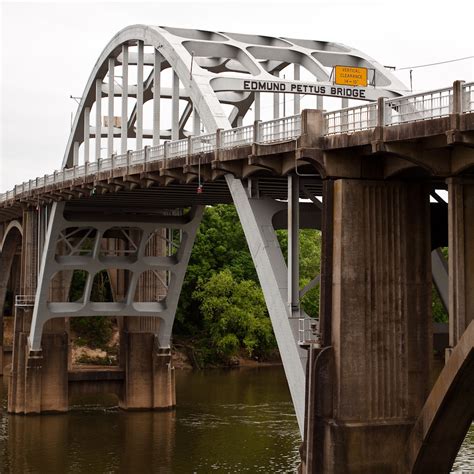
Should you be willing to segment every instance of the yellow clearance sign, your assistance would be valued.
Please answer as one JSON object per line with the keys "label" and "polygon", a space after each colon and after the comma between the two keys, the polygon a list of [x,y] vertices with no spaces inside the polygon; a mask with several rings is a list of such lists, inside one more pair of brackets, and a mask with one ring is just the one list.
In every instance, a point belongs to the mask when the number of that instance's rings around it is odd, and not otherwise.
{"label": "yellow clearance sign", "polygon": [[368,82],[368,72],[367,68],[358,67],[354,67],[344,66],[339,65],[335,67],[335,83],[339,85],[345,85],[366,87]]}

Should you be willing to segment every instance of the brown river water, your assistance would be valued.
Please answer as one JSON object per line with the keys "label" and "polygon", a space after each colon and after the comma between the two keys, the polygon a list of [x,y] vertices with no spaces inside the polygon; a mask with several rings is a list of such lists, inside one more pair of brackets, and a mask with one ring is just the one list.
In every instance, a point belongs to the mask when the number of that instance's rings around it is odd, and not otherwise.
{"label": "brown river water", "polygon": [[[282,367],[266,367],[256,369],[213,370],[200,372],[177,371],[176,383],[178,408],[175,412],[122,412],[116,406],[116,398],[104,396],[77,400],[68,414],[24,417],[6,415],[6,387],[4,382],[0,420],[0,474],[41,473],[49,474],[78,473],[90,474],[121,473],[139,474],[146,473],[293,473],[299,461],[298,448],[300,442],[297,425]],[[453,468],[454,471],[474,472],[474,428],[470,429]]]}

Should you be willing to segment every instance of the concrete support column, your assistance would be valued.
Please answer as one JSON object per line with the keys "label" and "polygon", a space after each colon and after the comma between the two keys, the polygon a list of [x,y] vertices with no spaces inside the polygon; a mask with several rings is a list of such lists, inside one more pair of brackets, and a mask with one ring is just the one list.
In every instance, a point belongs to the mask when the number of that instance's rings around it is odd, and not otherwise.
{"label": "concrete support column", "polygon": [[474,179],[452,178],[448,180],[448,190],[449,196],[448,213],[449,232],[448,236],[449,256],[449,344],[451,348],[455,347],[464,332],[474,318],[474,249],[472,244],[474,240]]}
{"label": "concrete support column", "polygon": [[[17,413],[25,413],[26,408],[25,403],[28,390],[26,377],[27,355],[27,333],[31,323],[32,311],[32,307],[19,307],[15,306],[14,313],[15,318],[11,377],[9,381],[8,412]],[[25,295],[31,295],[35,294],[37,283],[37,257],[38,253],[37,248],[38,214],[34,211],[28,210],[23,213],[23,241],[21,257],[20,294]],[[37,380],[31,380],[31,375],[28,380],[29,384],[37,385]]]}
{"label": "concrete support column", "polygon": [[[125,379],[120,407],[124,409],[172,409],[176,404],[175,395],[174,369],[172,365],[170,347],[160,347],[158,336],[161,324],[161,318],[151,316],[149,317],[124,317],[124,326],[121,335],[121,364],[125,372]],[[160,272],[160,279],[156,278],[150,271],[139,276],[134,300],[143,302],[159,300],[166,295],[166,289],[163,283],[166,279],[165,272]],[[166,255],[165,228],[160,235],[155,235],[150,239],[145,254],[149,256]]]}
{"label": "concrete support column", "polygon": [[[12,413],[26,414],[50,411],[66,411],[68,407],[68,376],[67,372],[68,362],[68,339],[64,319],[49,322],[45,328],[40,351],[30,351],[28,341],[28,333],[31,325],[33,306],[16,306],[15,311],[15,322],[12,370],[9,386],[8,411]],[[23,241],[21,261],[21,278],[20,293],[28,296],[35,295],[38,277],[37,269],[38,247],[38,213],[34,210],[28,210],[23,213]]]}
{"label": "concrete support column", "polygon": [[[423,405],[430,388],[430,366],[432,358],[431,283],[429,188],[418,182],[386,182],[340,179],[334,181],[333,201],[325,199],[324,204],[332,206],[330,229],[333,236],[330,252],[330,262],[323,265],[326,272],[329,265],[332,269],[332,279],[322,278],[322,292],[331,308],[325,307],[323,318],[326,325],[329,308],[331,329],[324,331],[324,358],[315,358],[311,393],[307,395],[314,405],[315,443],[306,446],[309,472],[342,473],[363,473],[396,472],[397,464],[404,452],[405,441]],[[330,282],[331,290],[325,287]],[[330,341],[325,340],[330,333]]]}
{"label": "concrete support column", "polygon": [[171,360],[171,348],[160,348],[158,342],[158,336],[150,332],[125,331],[121,334],[121,343],[125,357],[124,363],[125,377],[122,398],[119,404],[122,409],[132,410],[149,409],[165,410],[174,408],[176,404],[175,393],[175,378]]}

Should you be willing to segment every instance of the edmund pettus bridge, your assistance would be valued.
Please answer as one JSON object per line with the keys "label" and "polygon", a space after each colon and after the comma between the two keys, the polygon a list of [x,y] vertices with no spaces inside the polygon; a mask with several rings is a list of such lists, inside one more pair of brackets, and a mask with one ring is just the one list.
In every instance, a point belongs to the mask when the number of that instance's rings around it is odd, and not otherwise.
{"label": "edmund pettus bridge", "polygon": [[[403,96],[404,85],[372,58],[343,44],[311,40],[137,25],[119,31],[99,56],[82,95],[60,169],[51,174],[24,182],[0,196],[0,303],[3,308],[8,289],[15,295],[13,354],[3,373],[9,377],[8,410],[12,415],[67,411],[70,395],[90,390],[116,392],[122,409],[170,409],[176,404],[170,341],[175,313],[193,242],[206,204],[234,203],[246,237],[275,332],[302,438],[300,471],[333,473],[354,472],[449,472],[474,414],[474,85],[458,81],[448,88]],[[76,371],[70,362],[68,325],[69,317],[118,316],[121,326],[119,367],[108,371]],[[299,288],[299,229],[308,227],[322,230],[322,262],[308,286]],[[449,338],[441,345],[431,314],[433,282],[449,312]],[[303,294],[320,284],[320,319],[309,318],[299,305]],[[98,273],[108,271],[114,301],[94,301],[91,291]],[[86,274],[82,295],[72,302],[69,290],[73,272]],[[286,263],[274,231],[278,228],[288,228],[288,257]],[[274,119],[262,121],[265,100]],[[330,101],[338,101],[338,110],[324,111]],[[435,364],[434,340],[443,356]],[[439,247],[449,247],[449,261],[445,261]],[[309,97],[313,106],[300,109]]]}

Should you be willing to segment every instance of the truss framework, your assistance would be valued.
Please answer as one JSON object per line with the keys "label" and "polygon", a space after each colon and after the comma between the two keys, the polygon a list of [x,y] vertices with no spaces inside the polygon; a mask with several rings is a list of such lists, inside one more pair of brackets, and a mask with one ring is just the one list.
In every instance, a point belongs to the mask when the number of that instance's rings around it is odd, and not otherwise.
{"label": "truss framework", "polygon": [[[197,206],[184,216],[172,218],[156,216],[153,222],[133,222],[133,228],[138,236],[135,240],[131,239],[126,214],[123,222],[105,222],[101,220],[94,220],[93,216],[85,222],[66,220],[64,216],[65,202],[60,202],[53,205],[41,264],[29,341],[31,350],[40,350],[42,329],[47,320],[57,317],[105,316],[155,316],[161,319],[160,329],[158,334],[161,347],[168,347],[173,323],[180,292],[195,237],[203,212],[203,206]],[[118,269],[128,271],[130,276],[128,288],[123,301],[107,302],[91,302],[91,292],[94,278],[97,273],[108,269]],[[83,295],[78,301],[50,301],[50,281],[60,272],[70,272],[76,270],[88,272]],[[165,286],[166,295],[162,298],[157,296],[153,301],[136,301],[135,296],[140,275],[150,271],[154,274],[169,273]],[[177,252],[172,255],[149,255],[146,250],[149,240],[158,230],[165,228],[180,229],[181,239]],[[134,252],[120,252],[114,255],[105,255],[101,252],[103,235],[113,228],[120,235],[127,235],[126,241]],[[68,251],[64,255],[57,255],[58,242]],[[88,249],[85,255],[84,244],[86,236],[89,236]],[[73,236],[78,236],[75,243],[71,240]]]}

